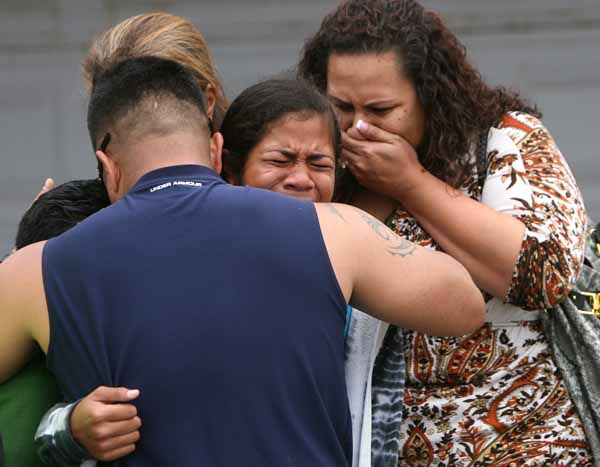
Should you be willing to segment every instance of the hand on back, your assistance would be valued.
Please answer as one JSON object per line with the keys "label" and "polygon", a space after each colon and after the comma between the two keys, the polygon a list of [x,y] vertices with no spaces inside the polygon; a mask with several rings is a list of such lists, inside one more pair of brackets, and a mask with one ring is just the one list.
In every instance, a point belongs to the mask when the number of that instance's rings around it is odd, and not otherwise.
{"label": "hand on back", "polygon": [[139,397],[139,390],[130,390],[126,388],[112,388],[100,386],[79,402],[72,413],[70,423],[73,436],[95,459],[102,461],[111,461],[122,457],[133,452],[140,435],[141,420],[137,415],[137,408],[129,402]]}

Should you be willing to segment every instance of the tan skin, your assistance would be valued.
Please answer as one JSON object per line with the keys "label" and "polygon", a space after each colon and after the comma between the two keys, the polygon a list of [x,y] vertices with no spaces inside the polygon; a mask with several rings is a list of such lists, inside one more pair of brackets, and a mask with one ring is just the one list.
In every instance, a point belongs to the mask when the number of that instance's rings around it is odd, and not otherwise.
{"label": "tan skin", "polygon": [[[366,210],[383,221],[392,213],[397,204],[396,200],[379,191],[376,187],[381,174],[372,172],[358,150],[353,151],[352,143],[356,140],[364,141],[364,137],[355,127],[359,121],[368,122],[383,129],[391,134],[402,135],[412,147],[418,147],[423,140],[425,128],[425,116],[414,87],[410,81],[399,76],[397,63],[390,60],[388,54],[361,56],[341,56],[333,55],[329,61],[327,93],[338,117],[343,134],[344,151],[343,158],[364,188],[374,188],[359,190],[354,199],[354,204]],[[387,184],[395,183],[395,172],[386,174],[390,179]],[[406,151],[408,157],[414,157],[417,164],[415,151]],[[370,67],[356,74],[357,69],[364,66]]]}
{"label": "tan skin", "polygon": [[398,205],[410,212],[444,250],[464,265],[480,287],[495,297],[504,298],[512,279],[513,270],[526,227],[512,216],[498,212],[465,196],[428,172],[419,162],[416,150],[424,138],[426,116],[420,103],[413,83],[403,74],[401,60],[394,50],[380,54],[331,55],[328,65],[328,94],[338,114],[344,134],[343,141],[343,158],[364,189],[358,193],[353,203],[382,220],[386,219]]}
{"label": "tan skin", "polygon": [[290,114],[273,123],[267,133],[248,154],[241,179],[232,176],[233,184],[250,186],[266,189],[290,196],[315,202],[330,202],[333,196],[336,163],[332,136],[325,118],[317,115],[307,118],[300,115]]}

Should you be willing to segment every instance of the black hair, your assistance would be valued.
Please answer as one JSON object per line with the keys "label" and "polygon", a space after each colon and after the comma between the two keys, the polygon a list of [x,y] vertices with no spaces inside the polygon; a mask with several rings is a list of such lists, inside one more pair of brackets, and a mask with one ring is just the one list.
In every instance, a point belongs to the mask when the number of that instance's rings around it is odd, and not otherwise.
{"label": "black hair", "polygon": [[101,209],[108,206],[110,202],[105,188],[102,182],[97,180],[76,180],[65,183],[41,195],[26,212],[20,221],[15,243],[16,248],[19,249],[31,244],[58,236]]}
{"label": "black hair", "polygon": [[426,117],[425,139],[417,150],[421,162],[431,173],[455,187],[459,187],[471,178],[475,165],[468,154],[474,142],[492,126],[497,125],[508,111],[523,111],[541,118],[539,111],[524,100],[518,93],[503,87],[492,87],[485,83],[477,69],[469,63],[465,47],[449,29],[439,16],[414,0],[345,0],[324,18],[318,32],[305,42],[298,68],[300,76],[316,85],[321,92],[326,92],[328,63],[333,54],[347,55],[378,54],[389,51],[395,52],[401,66],[401,70],[413,83]]}
{"label": "black hair", "polygon": [[176,110],[180,117],[180,121],[190,124],[197,123],[188,121],[195,118],[189,113],[190,108],[199,111],[196,120],[200,117],[204,120],[203,124],[208,127],[208,120],[204,95],[193,75],[187,68],[173,61],[156,57],[140,57],[124,60],[99,75],[95,79],[88,107],[87,124],[93,148],[97,150],[99,138],[103,138],[109,126],[118,124],[120,120],[132,111],[139,111],[140,115],[134,115],[135,124],[150,126],[155,131],[160,131],[160,125],[156,125],[156,118],[161,119],[161,112],[157,112],[154,107],[144,108],[142,104],[149,98],[153,98],[155,102],[165,103],[165,98],[170,98],[170,108]]}
{"label": "black hair", "polygon": [[[310,84],[303,80],[279,78],[273,78],[258,83],[244,90],[231,104],[226,113],[220,129],[224,139],[223,160],[223,171],[222,175],[226,180],[232,176],[241,177],[248,156],[252,149],[259,143],[275,122],[291,114],[303,118],[310,118],[316,115],[323,116],[329,127],[336,163],[341,155],[341,133],[334,113],[326,97],[321,94]],[[340,164],[335,163],[339,174]]]}

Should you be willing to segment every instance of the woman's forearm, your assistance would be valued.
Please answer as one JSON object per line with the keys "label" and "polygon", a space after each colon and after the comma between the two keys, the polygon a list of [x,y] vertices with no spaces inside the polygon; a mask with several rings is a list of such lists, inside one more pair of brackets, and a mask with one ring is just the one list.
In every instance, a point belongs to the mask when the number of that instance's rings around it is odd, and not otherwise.
{"label": "woman's forearm", "polygon": [[423,172],[418,183],[409,191],[403,193],[397,197],[406,210],[410,212],[445,252],[449,254],[463,264],[479,287],[494,296],[504,299],[511,283],[516,261],[520,251],[526,228],[522,222],[512,216],[498,212],[466,196],[427,172]]}

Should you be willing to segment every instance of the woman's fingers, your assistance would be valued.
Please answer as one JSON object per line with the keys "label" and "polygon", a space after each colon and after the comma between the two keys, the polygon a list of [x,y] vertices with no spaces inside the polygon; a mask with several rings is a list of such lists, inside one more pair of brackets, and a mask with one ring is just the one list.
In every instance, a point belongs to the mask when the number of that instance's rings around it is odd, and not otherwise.
{"label": "woman's fingers", "polygon": [[125,456],[135,451],[136,446],[132,443],[123,447],[120,447],[114,450],[102,454],[102,457],[96,459],[107,462],[113,461],[120,458]]}
{"label": "woman's fingers", "polygon": [[360,153],[366,149],[365,142],[363,141],[357,140],[353,138],[349,134],[342,132],[342,144],[345,150],[349,150],[355,153]]}
{"label": "woman's fingers", "polygon": [[392,144],[398,140],[398,136],[394,134],[388,132],[370,123],[368,123],[362,120],[358,120],[356,124],[352,129],[353,130],[360,134],[362,138],[368,141],[375,142],[380,142]]}
{"label": "woman's fingers", "polygon": [[127,455],[135,450],[135,445],[140,437],[139,430],[122,436],[108,439],[104,441],[96,452],[91,452],[95,459],[103,461],[111,461]]}
{"label": "woman's fingers", "polygon": [[360,163],[362,156],[348,149],[344,148],[342,150],[342,159],[347,167],[351,168],[356,166]]}
{"label": "woman's fingers", "polygon": [[109,427],[109,435],[101,440],[98,441],[98,447],[102,447],[102,451],[109,451],[139,441],[139,430],[142,424],[138,416],[130,421],[120,422],[112,422]]}
{"label": "woman's fingers", "polygon": [[[382,153],[390,150],[392,146],[399,144],[399,138],[394,135],[385,136],[386,140],[385,141],[374,139],[367,139],[353,127],[346,132],[342,132],[342,144],[345,149],[348,149],[355,153],[367,155],[377,153]],[[384,130],[375,129],[377,130],[370,133],[372,136],[377,132],[381,132]]]}
{"label": "woman's fingers", "polygon": [[37,201],[37,199],[45,193],[55,188],[55,183],[53,179],[48,177],[45,181],[41,190],[35,197],[33,202]]}
{"label": "woman's fingers", "polygon": [[356,178],[359,183],[364,182],[364,176],[367,170],[366,169],[365,157],[364,157],[346,149],[342,149],[342,159],[348,169]]}
{"label": "woman's fingers", "polygon": [[359,120],[356,124],[342,134],[342,144],[343,148],[342,157],[348,167],[362,186],[395,199],[401,200],[408,188],[414,185],[414,180],[424,172],[415,149],[401,136],[390,133],[374,125]]}
{"label": "woman's fingers", "polygon": [[51,178],[47,178],[44,183],[42,190],[45,192],[50,190],[54,188],[55,187],[55,183],[53,179]]}

